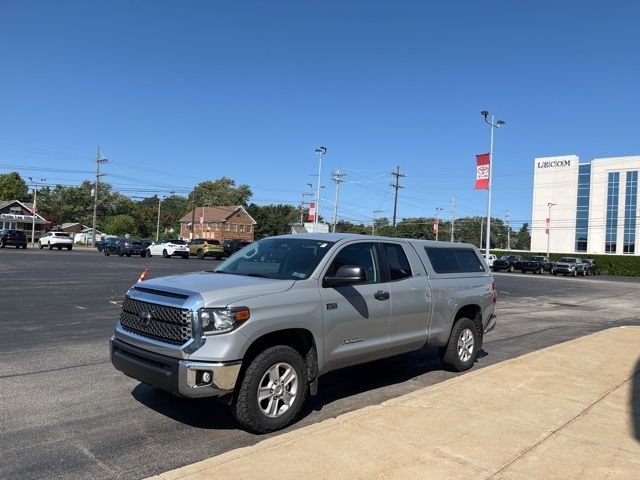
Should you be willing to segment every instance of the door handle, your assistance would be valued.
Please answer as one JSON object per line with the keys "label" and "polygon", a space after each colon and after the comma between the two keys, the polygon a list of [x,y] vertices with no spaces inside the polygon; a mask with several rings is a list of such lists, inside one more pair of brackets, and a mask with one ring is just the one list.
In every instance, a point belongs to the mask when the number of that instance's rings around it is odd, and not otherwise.
{"label": "door handle", "polygon": [[374,294],[374,298],[378,300],[388,300],[390,297],[390,293],[385,291],[379,290]]}

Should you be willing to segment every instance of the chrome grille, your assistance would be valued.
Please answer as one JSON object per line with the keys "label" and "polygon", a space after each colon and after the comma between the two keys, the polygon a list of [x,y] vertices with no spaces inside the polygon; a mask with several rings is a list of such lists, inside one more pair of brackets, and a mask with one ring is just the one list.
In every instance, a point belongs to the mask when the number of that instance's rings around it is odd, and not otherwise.
{"label": "chrome grille", "polygon": [[[120,322],[123,328],[141,335],[175,344],[182,344],[192,338],[192,324],[189,310],[139,301],[129,298],[124,299]],[[146,314],[150,314],[150,319]]]}

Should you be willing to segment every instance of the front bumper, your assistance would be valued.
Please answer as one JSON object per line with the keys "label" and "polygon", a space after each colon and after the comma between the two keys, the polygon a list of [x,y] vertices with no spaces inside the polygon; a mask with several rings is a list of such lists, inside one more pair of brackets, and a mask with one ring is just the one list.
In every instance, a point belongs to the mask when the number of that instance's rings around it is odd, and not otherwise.
{"label": "front bumper", "polygon": [[556,273],[563,274],[571,274],[575,272],[577,270],[573,268],[560,267],[556,267],[552,270]]}
{"label": "front bumper", "polygon": [[[110,351],[111,361],[115,368],[135,379],[180,396],[194,398],[216,396],[220,396],[233,392],[241,367],[241,361],[218,363],[184,360],[154,353],[128,344],[112,336],[110,342]],[[201,380],[203,372],[209,372],[212,380],[206,383]]]}

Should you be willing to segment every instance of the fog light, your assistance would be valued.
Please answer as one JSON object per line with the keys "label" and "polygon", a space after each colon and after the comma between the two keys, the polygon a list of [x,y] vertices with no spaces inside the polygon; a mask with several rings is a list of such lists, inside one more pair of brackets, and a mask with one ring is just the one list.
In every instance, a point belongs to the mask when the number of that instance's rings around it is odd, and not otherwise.
{"label": "fog light", "polygon": [[202,377],[202,382],[206,384],[210,383],[212,378],[212,377],[210,372],[203,372]]}

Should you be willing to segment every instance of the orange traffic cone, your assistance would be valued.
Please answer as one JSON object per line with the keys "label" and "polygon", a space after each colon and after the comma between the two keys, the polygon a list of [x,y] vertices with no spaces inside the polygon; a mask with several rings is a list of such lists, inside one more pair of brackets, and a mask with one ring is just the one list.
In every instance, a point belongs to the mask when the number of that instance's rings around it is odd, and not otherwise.
{"label": "orange traffic cone", "polygon": [[149,271],[148,267],[147,269],[146,267],[143,272],[140,275],[138,279],[138,282],[141,282],[145,280],[148,275]]}

